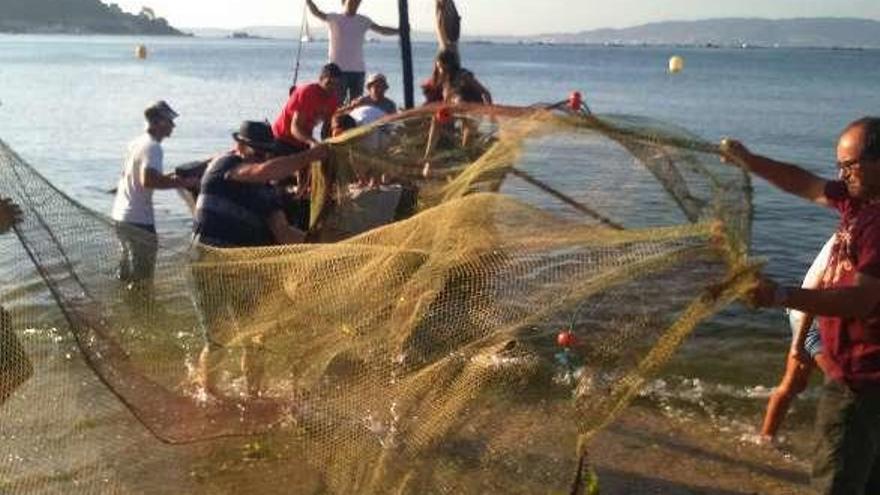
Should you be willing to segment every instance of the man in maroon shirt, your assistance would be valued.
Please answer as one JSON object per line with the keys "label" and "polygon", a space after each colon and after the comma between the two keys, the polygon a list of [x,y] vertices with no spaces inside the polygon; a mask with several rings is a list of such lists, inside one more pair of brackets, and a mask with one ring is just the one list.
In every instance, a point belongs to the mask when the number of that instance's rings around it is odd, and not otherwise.
{"label": "man in maroon shirt", "polygon": [[338,105],[337,91],[342,75],[341,69],[334,63],[323,66],[318,82],[304,85],[296,88],[292,93],[272,127],[273,133],[276,139],[281,145],[283,153],[291,153],[305,150],[315,146],[319,143],[313,136],[314,128],[318,121],[322,121],[329,130],[329,125]]}
{"label": "man in maroon shirt", "polygon": [[761,280],[752,295],[757,305],[786,307],[821,316],[820,325],[822,343],[830,364],[817,411],[817,431],[819,435],[813,467],[813,485],[822,494],[855,495],[880,493],[880,117],[867,117],[849,124],[838,140],[837,151],[838,181],[827,181],[801,168],[754,154],[737,141],[722,142],[722,151],[726,159],[737,163],[785,191],[839,211],[841,220],[830,262],[819,289],[784,287],[767,279]]}

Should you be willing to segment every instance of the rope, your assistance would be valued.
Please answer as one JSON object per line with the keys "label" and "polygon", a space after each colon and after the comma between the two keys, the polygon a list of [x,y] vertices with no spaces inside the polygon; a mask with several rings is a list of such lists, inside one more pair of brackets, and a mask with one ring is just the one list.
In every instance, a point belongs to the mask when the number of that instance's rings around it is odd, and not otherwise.
{"label": "rope", "polygon": [[301,19],[299,38],[298,47],[295,59],[295,64],[292,84],[292,88],[297,85],[302,52],[304,43],[303,39],[305,31],[307,28],[308,18],[307,5],[305,1],[303,3],[303,11]]}

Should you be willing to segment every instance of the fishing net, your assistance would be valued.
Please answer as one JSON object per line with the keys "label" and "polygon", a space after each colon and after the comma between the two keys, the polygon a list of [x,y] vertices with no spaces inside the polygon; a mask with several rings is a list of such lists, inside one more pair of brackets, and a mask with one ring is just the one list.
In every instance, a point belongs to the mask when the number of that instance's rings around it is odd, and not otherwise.
{"label": "fishing net", "polygon": [[[638,117],[599,117],[563,110],[463,106],[417,109],[333,139],[330,160],[312,166],[309,244],[228,250],[160,241],[153,279],[129,284],[119,280],[120,245],[150,248],[155,237],[121,228],[62,193],[0,141],[0,193],[22,206],[23,220],[0,241],[4,278],[0,366],[0,493],[95,493],[566,493],[588,482],[583,460],[592,435],[611,422],[696,325],[742,294],[753,278],[747,255],[751,191],[744,172],[719,162],[717,148],[675,127]],[[427,137],[432,126],[439,137],[424,166]]]}

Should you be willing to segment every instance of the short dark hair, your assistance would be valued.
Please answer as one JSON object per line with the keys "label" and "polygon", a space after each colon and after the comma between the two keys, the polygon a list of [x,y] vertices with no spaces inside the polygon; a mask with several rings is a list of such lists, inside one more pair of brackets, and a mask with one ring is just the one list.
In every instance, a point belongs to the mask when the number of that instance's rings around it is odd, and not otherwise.
{"label": "short dark hair", "polygon": [[351,115],[344,113],[340,114],[333,115],[333,123],[335,127],[344,131],[352,129],[358,126],[357,122]]}
{"label": "short dark hair", "polygon": [[853,129],[859,128],[864,130],[864,146],[862,151],[861,158],[871,160],[875,160],[880,159],[880,117],[867,116],[850,123],[844,130],[842,134],[846,133]]}
{"label": "short dark hair", "polygon": [[327,77],[338,78],[342,77],[342,70],[337,64],[333,63],[328,63],[322,67],[320,75],[321,78]]}

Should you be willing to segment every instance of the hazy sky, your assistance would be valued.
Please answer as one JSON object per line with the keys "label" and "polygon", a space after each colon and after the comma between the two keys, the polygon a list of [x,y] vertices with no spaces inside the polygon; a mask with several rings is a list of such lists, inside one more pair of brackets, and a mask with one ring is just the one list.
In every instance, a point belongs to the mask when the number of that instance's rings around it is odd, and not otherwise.
{"label": "hazy sky", "polygon": [[[804,17],[859,17],[880,20],[880,0],[561,0],[456,0],[457,5],[464,19],[464,32],[472,34],[528,34],[583,30],[606,27],[626,27],[655,21],[720,17],[756,17],[779,18]],[[153,8],[157,15],[167,18],[175,27],[216,27],[233,28],[254,25],[298,25],[305,0],[116,0],[125,11],[138,12],[143,5]],[[361,12],[371,17],[378,23],[397,25],[397,0],[363,0]],[[416,30],[432,30],[434,0],[410,0],[411,22]],[[337,0],[316,0],[317,5],[327,11],[337,10],[341,2]]]}

